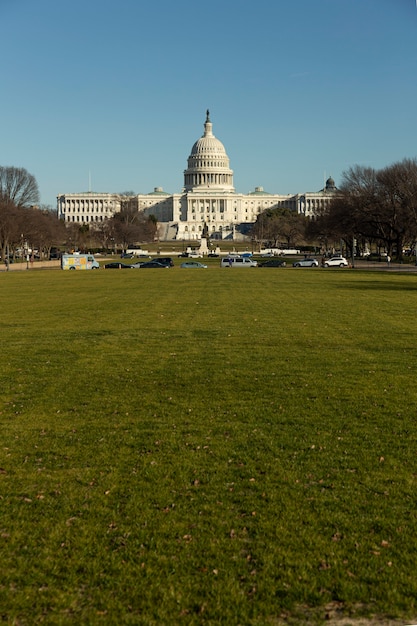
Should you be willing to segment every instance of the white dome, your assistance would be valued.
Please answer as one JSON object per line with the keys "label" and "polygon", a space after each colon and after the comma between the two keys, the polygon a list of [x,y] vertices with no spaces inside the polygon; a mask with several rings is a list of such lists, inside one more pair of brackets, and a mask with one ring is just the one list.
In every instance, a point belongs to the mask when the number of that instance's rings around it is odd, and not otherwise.
{"label": "white dome", "polygon": [[229,159],[223,144],[213,135],[212,128],[212,124],[209,117],[209,112],[208,110],[204,127],[204,135],[194,143],[188,161],[188,167],[184,174],[184,187],[186,191],[196,190],[225,191],[234,192],[233,183],[233,172],[229,166]]}
{"label": "white dome", "polygon": [[205,133],[204,136],[197,140],[194,144],[191,151],[191,156],[203,155],[205,156],[209,155],[227,157],[226,151],[222,142],[215,137],[212,133]]}

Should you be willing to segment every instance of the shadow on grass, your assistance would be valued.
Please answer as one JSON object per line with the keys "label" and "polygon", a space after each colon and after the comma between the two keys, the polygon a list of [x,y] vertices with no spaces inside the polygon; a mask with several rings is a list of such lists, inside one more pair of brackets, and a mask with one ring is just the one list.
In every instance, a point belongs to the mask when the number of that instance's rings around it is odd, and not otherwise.
{"label": "shadow on grass", "polygon": [[364,289],[378,291],[390,292],[395,291],[400,292],[411,291],[409,292],[417,291],[417,281],[410,282],[409,284],[405,284],[403,280],[400,283],[393,280],[377,281],[371,279],[368,281],[355,281],[340,283],[337,286],[338,289],[349,289],[357,291],[363,291]]}

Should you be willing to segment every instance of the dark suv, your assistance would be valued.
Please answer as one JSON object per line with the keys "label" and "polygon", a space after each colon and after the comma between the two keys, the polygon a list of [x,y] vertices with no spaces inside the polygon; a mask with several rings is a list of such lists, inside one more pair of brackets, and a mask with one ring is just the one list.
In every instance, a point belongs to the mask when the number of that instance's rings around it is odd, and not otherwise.
{"label": "dark suv", "polygon": [[173,259],[170,257],[160,257],[162,258],[157,257],[154,259],[160,263],[160,264],[168,266],[173,267],[174,265]]}

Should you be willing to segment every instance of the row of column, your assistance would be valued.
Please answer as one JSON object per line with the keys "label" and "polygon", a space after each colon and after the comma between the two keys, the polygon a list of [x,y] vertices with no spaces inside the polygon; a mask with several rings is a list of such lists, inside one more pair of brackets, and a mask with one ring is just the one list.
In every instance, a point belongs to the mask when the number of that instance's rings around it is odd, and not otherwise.
{"label": "row of column", "polygon": [[194,173],[192,174],[187,174],[185,178],[186,178],[186,186],[190,185],[195,186],[207,184],[222,185],[232,185],[231,175],[222,173],[223,174],[206,173],[208,174],[200,173]]}

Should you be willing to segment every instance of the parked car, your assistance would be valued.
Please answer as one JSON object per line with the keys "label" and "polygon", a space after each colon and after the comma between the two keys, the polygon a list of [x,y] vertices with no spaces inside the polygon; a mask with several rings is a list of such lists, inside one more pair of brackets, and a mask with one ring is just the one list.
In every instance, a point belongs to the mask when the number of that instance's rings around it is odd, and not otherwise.
{"label": "parked car", "polygon": [[158,260],[154,260],[150,261],[138,264],[139,269],[158,268],[160,268],[167,269],[171,267],[169,264],[166,264],[162,263]]}
{"label": "parked car", "polygon": [[219,256],[219,254],[214,252],[210,252],[208,255],[208,257],[213,258],[218,258]]}
{"label": "parked car", "polygon": [[187,261],[189,262],[184,262],[180,264],[180,268],[207,268],[207,265],[203,264],[199,262]]}
{"label": "parked car", "polygon": [[253,259],[231,256],[221,259],[220,266],[223,267],[257,267],[257,261],[251,260]]}
{"label": "parked car", "polygon": [[280,259],[270,259],[259,264],[259,267],[284,267],[286,266],[286,262],[284,260]]}
{"label": "parked car", "polygon": [[164,265],[171,267],[175,266],[174,265],[173,259],[170,257],[157,257],[157,258],[153,260],[156,261],[161,264]]}
{"label": "parked car", "polygon": [[296,261],[293,264],[294,267],[318,267],[319,264],[317,260],[313,258],[305,258]]}
{"label": "parked car", "polygon": [[179,258],[202,258],[203,255],[197,252],[193,251],[189,252],[183,252],[177,256],[181,257]]}
{"label": "parked car", "polygon": [[130,259],[134,257],[134,254],[132,253],[123,252],[120,256],[120,258],[125,258]]}
{"label": "parked car", "polygon": [[120,262],[112,262],[110,263],[105,264],[105,269],[131,269],[134,267],[131,265]]}
{"label": "parked car", "polygon": [[323,263],[324,267],[329,267],[333,266],[342,267],[348,267],[348,262],[345,257],[340,256],[336,256],[328,259],[325,259]]}

